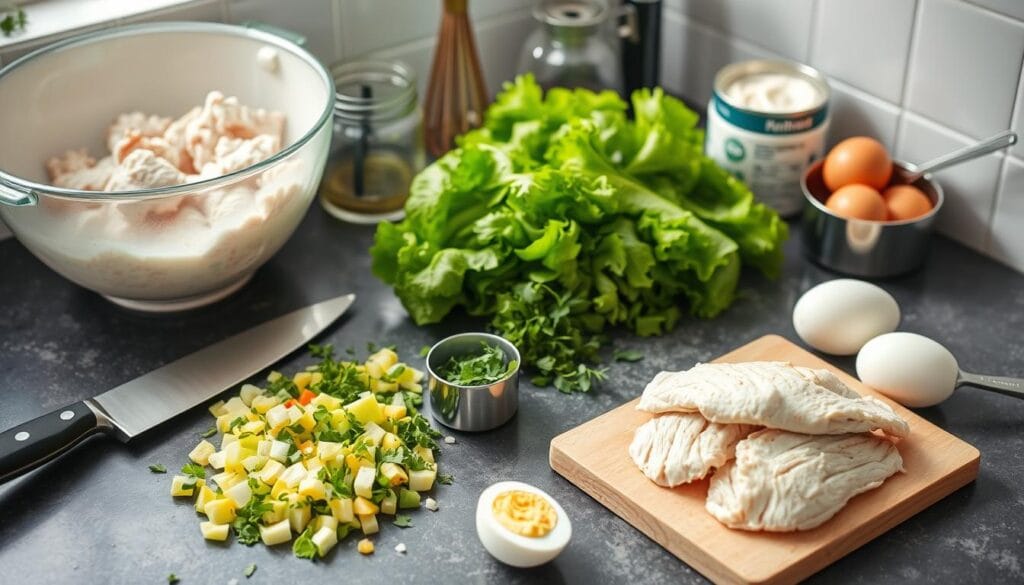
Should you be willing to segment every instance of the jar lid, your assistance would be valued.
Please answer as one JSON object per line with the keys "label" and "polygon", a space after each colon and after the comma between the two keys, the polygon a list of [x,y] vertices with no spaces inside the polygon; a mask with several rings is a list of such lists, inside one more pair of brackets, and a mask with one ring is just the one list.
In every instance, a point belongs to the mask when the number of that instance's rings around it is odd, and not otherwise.
{"label": "jar lid", "polygon": [[608,17],[608,9],[604,3],[593,0],[545,0],[536,7],[534,15],[537,20],[554,27],[571,28],[579,28],[596,26],[604,22]]}
{"label": "jar lid", "polygon": [[404,117],[415,108],[417,100],[416,77],[409,67],[400,62],[368,61],[360,61],[335,65],[330,70],[336,86],[335,117],[353,121],[388,120]]}

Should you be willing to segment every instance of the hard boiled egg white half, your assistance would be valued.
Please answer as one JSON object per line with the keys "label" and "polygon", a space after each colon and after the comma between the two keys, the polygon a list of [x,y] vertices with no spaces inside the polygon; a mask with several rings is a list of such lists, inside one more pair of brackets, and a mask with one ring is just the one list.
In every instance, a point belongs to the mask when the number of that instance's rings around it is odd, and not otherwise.
{"label": "hard boiled egg white half", "polygon": [[[476,528],[481,542],[487,551],[500,561],[509,565],[522,568],[538,566],[552,560],[563,550],[570,540],[572,532],[571,523],[565,511],[553,498],[543,491],[529,484],[513,481],[503,481],[491,485],[482,492],[478,501],[476,516]],[[502,500],[511,492],[524,492],[533,497],[533,503],[545,502],[550,508],[539,505],[545,510],[554,510],[554,525],[543,536],[525,536],[508,528],[495,513],[495,501],[499,499],[499,509],[503,509]]]}

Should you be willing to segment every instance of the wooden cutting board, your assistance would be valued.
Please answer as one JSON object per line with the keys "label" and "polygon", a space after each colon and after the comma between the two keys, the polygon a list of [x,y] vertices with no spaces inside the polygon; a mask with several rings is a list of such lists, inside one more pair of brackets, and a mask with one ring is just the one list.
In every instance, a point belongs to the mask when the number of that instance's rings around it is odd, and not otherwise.
{"label": "wooden cutting board", "polygon": [[[782,533],[749,532],[725,528],[704,510],[708,480],[668,490],[651,482],[635,467],[627,451],[635,429],[652,415],[635,410],[636,399],[554,438],[550,445],[550,467],[715,583],[791,583],[804,579],[976,478],[980,459],[979,450],[875,392],[848,375],[783,338],[769,334],[714,360],[720,362],[779,360],[803,366],[830,369],[856,391],[883,399],[910,423],[911,434],[897,445],[907,472],[890,477],[881,487],[853,498],[835,517],[816,529],[804,532]],[[637,396],[647,381],[638,381]],[[681,369],[693,364],[679,364]]]}

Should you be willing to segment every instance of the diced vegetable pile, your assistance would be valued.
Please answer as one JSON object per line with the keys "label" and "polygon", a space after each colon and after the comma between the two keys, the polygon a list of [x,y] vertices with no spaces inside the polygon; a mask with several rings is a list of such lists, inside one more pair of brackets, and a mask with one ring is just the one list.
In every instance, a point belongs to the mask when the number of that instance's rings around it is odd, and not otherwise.
{"label": "diced vegetable pile", "polygon": [[606,327],[624,324],[640,335],[657,335],[672,329],[680,318],[682,300],[697,317],[714,317],[734,300],[741,264],[751,265],[770,277],[779,273],[787,227],[773,210],[755,202],[749,189],[703,154],[697,114],[659,89],[632,94],[633,121],[626,116],[627,104],[614,93],[555,88],[544,95],[532,78],[526,75],[509,84],[487,111],[484,126],[461,137],[458,147],[421,172],[413,182],[403,222],[380,224],[372,252],[374,274],[391,285],[417,324],[437,323],[459,305],[472,315],[489,316],[494,329],[519,347],[524,364],[533,367],[535,384],[552,385],[565,392],[588,390],[602,375],[593,365]]}
{"label": "diced vegetable pile", "polygon": [[[321,362],[289,378],[273,371],[265,388],[245,384],[237,396],[209,407],[222,436],[220,449],[204,438],[189,455],[190,461],[172,481],[172,496],[195,497],[194,509],[208,518],[199,525],[205,539],[225,541],[232,532],[241,544],[252,545],[261,540],[267,547],[292,541],[295,556],[312,559],[323,557],[354,529],[367,536],[378,532],[381,515],[394,517],[394,525],[411,526],[409,517],[399,514],[399,510],[420,508],[421,494],[432,489],[438,476],[434,453],[440,435],[416,409],[421,403],[423,373],[399,361],[393,349],[380,349],[362,363],[335,360],[331,346],[311,347]],[[356,548],[365,554],[373,552],[373,543],[366,539]],[[206,466],[217,472],[206,482]]]}

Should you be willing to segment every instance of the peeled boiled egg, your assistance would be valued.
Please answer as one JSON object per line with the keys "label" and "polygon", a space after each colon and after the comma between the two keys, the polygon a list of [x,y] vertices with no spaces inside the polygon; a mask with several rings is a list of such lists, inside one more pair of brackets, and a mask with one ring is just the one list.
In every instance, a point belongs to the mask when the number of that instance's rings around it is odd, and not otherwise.
{"label": "peeled boiled egg", "polygon": [[884,221],[887,217],[887,208],[884,200],[877,190],[869,186],[858,184],[852,184],[841,188],[834,192],[826,201],[826,207],[831,210],[837,215],[849,219],[857,219],[873,221]]}
{"label": "peeled boiled egg", "polygon": [[911,185],[894,185],[881,192],[887,209],[887,219],[891,221],[898,221],[914,219],[925,215],[932,210],[932,202],[922,191]]}
{"label": "peeled boiled egg", "polygon": [[822,170],[824,181],[829,190],[834,192],[845,186],[855,184],[866,185],[880,191],[888,184],[892,173],[892,161],[885,147],[877,140],[867,137],[853,137],[842,141],[831,150],[825,159]]}
{"label": "peeled boiled egg", "polygon": [[800,338],[809,345],[823,352],[836,355],[854,355],[871,339],[895,330],[900,320],[900,309],[894,298],[884,290],[873,284],[853,279],[837,279],[817,285],[805,292],[796,303],[793,312],[793,325]]}
{"label": "peeled boiled egg", "polygon": [[503,481],[491,485],[481,493],[476,510],[476,529],[481,542],[487,551],[501,562],[517,567],[534,567],[553,560],[567,545],[572,535],[572,525],[563,508],[545,492],[529,484],[512,481]]}
{"label": "peeled boiled egg", "polygon": [[921,335],[904,332],[896,332],[882,335],[871,340],[860,350],[856,362],[857,375],[863,383],[908,407],[926,407],[940,403],[949,397],[955,389],[959,372],[958,362],[950,351],[937,342]]}

